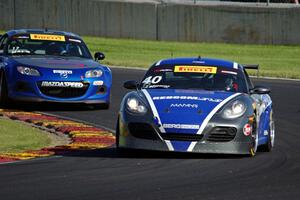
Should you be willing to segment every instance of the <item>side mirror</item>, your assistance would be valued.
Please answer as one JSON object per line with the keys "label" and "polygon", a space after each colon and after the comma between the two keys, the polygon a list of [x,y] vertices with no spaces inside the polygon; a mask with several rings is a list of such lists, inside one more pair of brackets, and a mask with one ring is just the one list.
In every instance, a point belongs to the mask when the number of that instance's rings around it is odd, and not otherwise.
{"label": "side mirror", "polygon": [[271,92],[270,89],[263,86],[255,86],[254,88],[250,89],[250,94],[269,94]]}
{"label": "side mirror", "polygon": [[132,80],[124,82],[123,87],[127,89],[137,89],[138,85],[138,83],[136,81]]}
{"label": "side mirror", "polygon": [[105,59],[105,55],[101,52],[96,52],[94,55],[94,57],[96,61],[100,60],[104,60]]}

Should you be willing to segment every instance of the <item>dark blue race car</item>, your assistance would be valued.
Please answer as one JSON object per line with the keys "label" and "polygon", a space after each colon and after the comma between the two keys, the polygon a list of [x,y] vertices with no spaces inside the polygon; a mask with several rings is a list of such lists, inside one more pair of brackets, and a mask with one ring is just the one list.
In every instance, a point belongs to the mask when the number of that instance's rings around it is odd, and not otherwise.
{"label": "dark blue race car", "polygon": [[12,30],[1,36],[0,41],[0,104],[5,105],[8,103],[9,99],[25,101],[40,102],[84,103],[100,106],[104,108],[108,108],[110,103],[110,90],[112,82],[112,75],[109,68],[98,63],[97,61],[104,59],[104,54],[99,52],[95,53],[94,60],[82,39],[76,34],[66,32],[50,30]]}
{"label": "dark blue race car", "polygon": [[270,90],[262,86],[253,86],[245,69],[250,68],[258,68],[258,66],[244,66],[234,62],[214,59],[194,58],[179,58],[163,60],[156,63],[148,70],[140,83],[129,81],[124,83],[124,88],[136,90],[126,94],[122,101],[116,130],[117,147],[121,148],[142,149],[166,151],[212,153],[243,154],[254,155],[260,145],[262,150],[271,151],[274,145],[275,129],[273,116],[272,101],[268,94]]}

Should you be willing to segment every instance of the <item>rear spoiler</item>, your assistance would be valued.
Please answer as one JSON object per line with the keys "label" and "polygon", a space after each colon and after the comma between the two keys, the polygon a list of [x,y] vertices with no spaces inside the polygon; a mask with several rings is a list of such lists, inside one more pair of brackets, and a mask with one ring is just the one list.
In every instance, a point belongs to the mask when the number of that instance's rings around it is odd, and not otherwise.
{"label": "rear spoiler", "polygon": [[246,69],[252,69],[259,70],[259,65],[257,64],[246,64],[242,66]]}
{"label": "rear spoiler", "polygon": [[244,64],[246,65],[242,65],[244,69],[250,69],[257,70],[256,76],[259,77],[259,65],[257,64]]}

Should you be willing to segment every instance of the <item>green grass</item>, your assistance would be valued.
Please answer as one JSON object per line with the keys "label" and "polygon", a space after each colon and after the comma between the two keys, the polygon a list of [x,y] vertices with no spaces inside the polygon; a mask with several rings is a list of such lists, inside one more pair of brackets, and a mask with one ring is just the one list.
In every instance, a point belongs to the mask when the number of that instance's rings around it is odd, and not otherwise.
{"label": "green grass", "polygon": [[[234,44],[210,43],[163,42],[159,41],[148,41],[124,39],[114,39],[94,37],[82,37],[92,52],[99,51],[105,53],[106,58],[102,63],[109,65],[123,66],[144,67],[148,67],[153,63],[161,59],[173,57],[195,57],[199,55],[203,57],[220,58],[235,61],[242,64],[260,64],[260,76],[267,76],[289,78],[300,78],[300,45],[294,46],[272,45],[256,45]],[[255,72],[250,72],[251,74],[255,74]]]}
{"label": "green grass", "polygon": [[[300,45],[295,45],[291,46],[285,45],[260,45],[213,43],[202,43],[172,42],[152,41],[123,39],[116,39],[84,36],[83,38],[92,52],[100,51],[106,54],[106,58],[102,63],[109,65],[124,66],[143,67],[148,68],[153,63],[159,60],[172,57],[195,57],[201,55],[201,57],[220,58],[234,61],[243,64],[260,64],[260,76],[266,76],[288,78],[295,78],[300,79]],[[256,75],[255,71],[250,72],[251,75]],[[4,33],[4,31],[0,31],[0,35]]]}
{"label": "green grass", "polygon": [[51,139],[45,134],[42,134],[40,130],[34,128],[22,123],[14,121],[8,119],[0,118],[0,153],[5,153],[9,152],[10,153],[21,152],[25,150],[33,150],[42,148],[47,146],[51,143]]}

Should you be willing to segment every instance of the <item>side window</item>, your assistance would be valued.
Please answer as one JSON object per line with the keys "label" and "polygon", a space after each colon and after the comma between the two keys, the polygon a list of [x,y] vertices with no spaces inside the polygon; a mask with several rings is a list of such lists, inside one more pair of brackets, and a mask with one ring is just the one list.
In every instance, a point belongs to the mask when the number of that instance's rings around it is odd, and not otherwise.
{"label": "side window", "polygon": [[6,44],[8,39],[7,35],[6,35],[2,36],[2,38],[0,40],[0,52],[1,54],[4,53],[4,48]]}
{"label": "side window", "polygon": [[246,70],[244,68],[244,72],[247,84],[249,88],[249,89],[254,87],[252,83]]}

